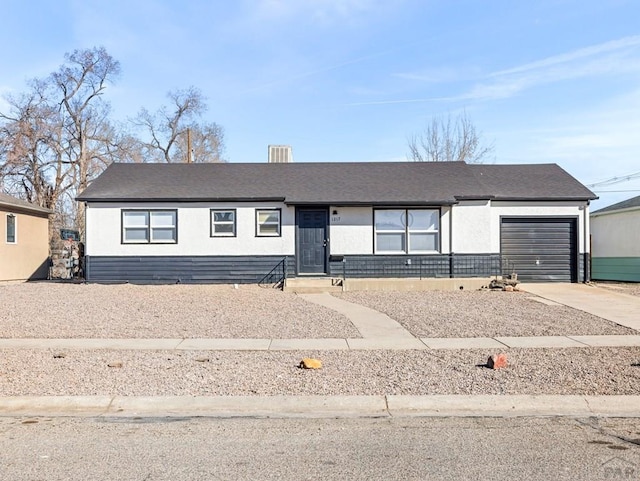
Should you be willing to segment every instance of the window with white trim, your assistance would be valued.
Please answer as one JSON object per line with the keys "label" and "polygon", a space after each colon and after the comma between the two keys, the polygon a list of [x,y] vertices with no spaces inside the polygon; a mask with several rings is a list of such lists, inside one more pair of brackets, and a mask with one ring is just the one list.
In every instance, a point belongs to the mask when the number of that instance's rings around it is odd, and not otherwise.
{"label": "window with white trim", "polygon": [[256,236],[262,236],[277,237],[281,235],[281,213],[280,209],[256,209]]}
{"label": "window with white trim", "polygon": [[6,215],[6,243],[14,244],[17,243],[17,217],[13,214],[10,213]]}
{"label": "window with white trim", "polygon": [[177,243],[177,210],[122,210],[122,243]]}
{"label": "window with white trim", "polygon": [[225,237],[236,237],[236,210],[234,209],[217,210],[211,209],[211,236],[214,237],[220,236]]}
{"label": "window with white trim", "polygon": [[440,212],[436,209],[375,209],[374,214],[375,252],[381,254],[399,254],[430,253],[439,252],[439,224]]}

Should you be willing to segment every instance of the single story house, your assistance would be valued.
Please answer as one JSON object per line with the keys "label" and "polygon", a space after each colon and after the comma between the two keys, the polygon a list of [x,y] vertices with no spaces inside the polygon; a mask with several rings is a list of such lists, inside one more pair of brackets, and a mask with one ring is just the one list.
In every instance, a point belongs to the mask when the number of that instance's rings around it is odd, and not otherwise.
{"label": "single story house", "polygon": [[383,162],[379,163],[320,163],[112,164],[76,199],[86,203],[85,275],[88,281],[254,283],[281,271],[289,276],[382,277],[481,277],[516,272],[521,280],[578,282],[589,280],[589,202],[597,196],[556,164],[520,165],[472,165],[461,162],[424,163],[418,162]]}
{"label": "single story house", "polygon": [[29,202],[0,193],[0,281],[46,279],[49,271],[49,216],[52,212]]}
{"label": "single story house", "polygon": [[592,278],[596,280],[607,280],[640,282],[640,196],[632,198],[598,210],[591,214],[592,258]]}

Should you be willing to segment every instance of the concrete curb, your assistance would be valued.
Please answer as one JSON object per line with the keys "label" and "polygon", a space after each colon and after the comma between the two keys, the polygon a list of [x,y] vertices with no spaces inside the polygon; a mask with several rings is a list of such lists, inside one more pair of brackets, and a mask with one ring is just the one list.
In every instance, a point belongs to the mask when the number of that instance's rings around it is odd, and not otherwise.
{"label": "concrete curb", "polygon": [[526,395],[503,396],[499,395],[431,395],[427,396],[389,395],[385,396],[230,396],[208,397],[174,396],[42,396],[0,397],[0,417],[121,417],[125,418],[144,417],[285,418],[454,417],[546,417],[550,416],[583,417],[627,417],[640,418],[640,396]]}

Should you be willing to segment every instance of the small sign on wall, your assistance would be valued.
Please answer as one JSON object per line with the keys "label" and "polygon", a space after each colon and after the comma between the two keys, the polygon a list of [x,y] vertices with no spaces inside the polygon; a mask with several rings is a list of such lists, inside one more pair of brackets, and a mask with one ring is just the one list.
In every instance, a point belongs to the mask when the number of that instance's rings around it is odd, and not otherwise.
{"label": "small sign on wall", "polygon": [[78,241],[80,240],[79,233],[77,230],[65,229],[61,229],[60,231],[60,235],[61,239],[66,240]]}

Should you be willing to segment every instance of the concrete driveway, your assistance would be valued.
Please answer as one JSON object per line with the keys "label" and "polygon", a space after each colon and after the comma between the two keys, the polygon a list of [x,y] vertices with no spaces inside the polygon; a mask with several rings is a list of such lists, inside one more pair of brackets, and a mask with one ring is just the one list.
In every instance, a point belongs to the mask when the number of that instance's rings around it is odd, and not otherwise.
{"label": "concrete driveway", "polygon": [[587,284],[573,283],[529,283],[519,285],[522,290],[549,300],[580,310],[584,311],[599,317],[636,330],[640,331],[640,297],[612,291]]}

